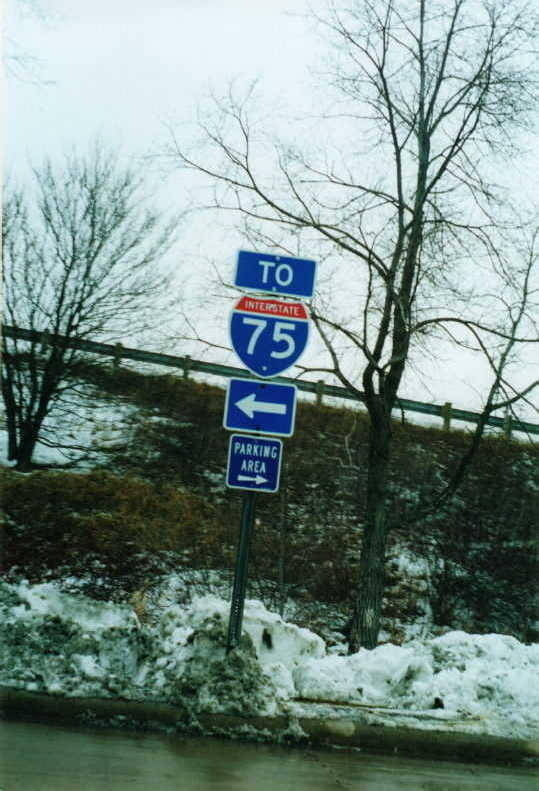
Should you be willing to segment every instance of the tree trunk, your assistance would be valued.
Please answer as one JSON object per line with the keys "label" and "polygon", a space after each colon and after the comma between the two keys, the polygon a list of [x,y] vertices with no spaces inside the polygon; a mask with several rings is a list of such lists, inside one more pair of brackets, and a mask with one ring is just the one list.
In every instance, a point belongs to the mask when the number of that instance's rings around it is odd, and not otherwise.
{"label": "tree trunk", "polygon": [[2,376],[2,392],[4,401],[6,420],[6,425],[8,437],[8,452],[7,456],[10,461],[17,459],[18,455],[17,427],[16,412],[17,412],[15,400],[13,395],[12,380],[6,363],[5,361]]}
{"label": "tree trunk", "polygon": [[349,640],[349,653],[355,653],[361,646],[369,649],[376,648],[380,626],[384,580],[386,538],[388,529],[387,510],[387,482],[389,451],[391,439],[390,421],[385,419],[371,424],[369,443],[369,469],[367,485],[367,501],[360,561],[358,594],[351,621]]}
{"label": "tree trunk", "polygon": [[[16,469],[23,471],[28,471],[32,469],[32,456],[42,428],[43,423],[49,411],[50,405],[61,379],[61,373],[67,371],[67,367],[64,362],[63,351],[56,347],[52,347],[50,355],[44,366],[41,381],[34,381],[31,395],[37,402],[37,406],[29,412],[27,419],[22,422],[19,438]],[[35,358],[31,361],[35,368],[39,367]]]}
{"label": "tree trunk", "polygon": [[286,557],[288,549],[287,542],[288,537],[287,532],[287,493],[285,488],[281,491],[280,502],[279,529],[279,545],[278,568],[278,597],[279,601],[278,610],[281,617],[283,616],[287,598],[286,569]]}
{"label": "tree trunk", "polygon": [[16,469],[23,472],[32,470],[32,456],[38,439],[41,423],[37,426],[34,421],[30,421],[23,426],[19,441],[16,458],[17,460]]}

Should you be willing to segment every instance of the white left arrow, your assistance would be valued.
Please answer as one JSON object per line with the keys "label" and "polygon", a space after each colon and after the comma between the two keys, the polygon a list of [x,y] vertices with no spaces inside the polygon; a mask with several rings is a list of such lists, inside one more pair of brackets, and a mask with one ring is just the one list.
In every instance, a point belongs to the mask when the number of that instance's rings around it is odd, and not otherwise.
{"label": "white left arrow", "polygon": [[237,478],[238,481],[249,481],[253,482],[257,485],[268,482],[268,480],[263,477],[259,475],[254,476],[238,475]]}
{"label": "white left arrow", "polygon": [[287,407],[286,404],[270,402],[256,401],[256,393],[252,393],[236,401],[235,406],[246,414],[251,420],[254,416],[255,412],[262,412],[282,415],[286,414]]}

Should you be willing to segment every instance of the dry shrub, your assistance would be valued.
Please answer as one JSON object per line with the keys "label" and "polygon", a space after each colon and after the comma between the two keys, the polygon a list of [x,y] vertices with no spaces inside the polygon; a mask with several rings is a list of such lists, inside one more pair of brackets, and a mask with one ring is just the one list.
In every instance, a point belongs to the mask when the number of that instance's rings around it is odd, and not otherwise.
{"label": "dry shrub", "polygon": [[122,477],[103,471],[80,474],[46,471],[23,475],[5,470],[1,473],[6,518],[4,528],[2,563],[4,572],[16,569],[33,580],[42,579],[51,572],[81,574],[94,573],[113,580],[127,591],[138,587],[142,578],[163,568],[163,562],[168,556],[176,566],[179,560],[197,565],[206,565],[215,561],[221,530],[216,522],[214,509],[199,496],[171,486],[158,486],[138,478]]}

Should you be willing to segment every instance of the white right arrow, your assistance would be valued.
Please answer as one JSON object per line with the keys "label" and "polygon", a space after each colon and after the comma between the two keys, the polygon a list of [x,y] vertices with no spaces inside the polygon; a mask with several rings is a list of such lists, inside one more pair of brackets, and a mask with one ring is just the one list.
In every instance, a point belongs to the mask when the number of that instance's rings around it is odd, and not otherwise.
{"label": "white right arrow", "polygon": [[256,393],[252,393],[235,402],[235,406],[246,414],[249,418],[253,418],[255,412],[263,412],[283,415],[286,414],[286,404],[260,401],[256,401]]}
{"label": "white right arrow", "polygon": [[263,477],[259,475],[254,476],[238,475],[237,478],[238,481],[249,481],[253,482],[257,485],[268,482],[268,480]]}

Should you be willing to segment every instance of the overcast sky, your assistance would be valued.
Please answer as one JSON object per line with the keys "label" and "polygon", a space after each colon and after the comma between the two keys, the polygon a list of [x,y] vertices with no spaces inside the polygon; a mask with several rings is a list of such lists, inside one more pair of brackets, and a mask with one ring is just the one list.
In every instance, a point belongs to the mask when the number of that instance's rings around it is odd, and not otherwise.
{"label": "overcast sky", "polygon": [[301,12],[306,4],[301,0],[103,0],[39,0],[44,16],[33,14],[24,8],[34,0],[11,0],[8,16],[8,33],[18,50],[34,56],[33,75],[47,85],[37,88],[34,83],[9,80],[8,107],[11,122],[7,130],[7,150],[11,158],[90,138],[99,132],[137,152],[163,137],[162,120],[171,116],[188,120],[210,87],[219,88],[238,75],[261,76],[269,92],[300,91],[312,53],[313,40],[304,21],[287,11]]}
{"label": "overcast sky", "polygon": [[[269,103],[277,99],[291,109],[308,98],[309,70],[319,56],[321,44],[303,15],[308,0],[147,0],[10,0],[6,14],[8,52],[27,58],[22,66],[13,60],[6,82],[7,119],[4,136],[5,156],[9,170],[22,172],[30,159],[36,161],[44,154],[58,154],[75,143],[82,148],[98,134],[135,156],[157,150],[166,136],[163,122],[172,118],[183,123],[194,119],[197,106],[211,87],[219,93],[233,77],[259,77]],[[462,357],[450,360],[444,357],[430,365],[424,380],[408,377],[402,396],[441,403],[449,399],[462,408],[478,409],[480,380],[475,364]],[[200,219],[185,232],[183,252],[186,258],[206,252],[209,257],[219,258],[215,247],[230,246],[221,256],[231,263],[240,239],[201,232]],[[537,160],[533,152],[519,177],[527,191],[537,190]],[[167,185],[161,196],[180,210],[185,199],[181,179]],[[535,422],[538,417],[525,410],[522,415]]]}

